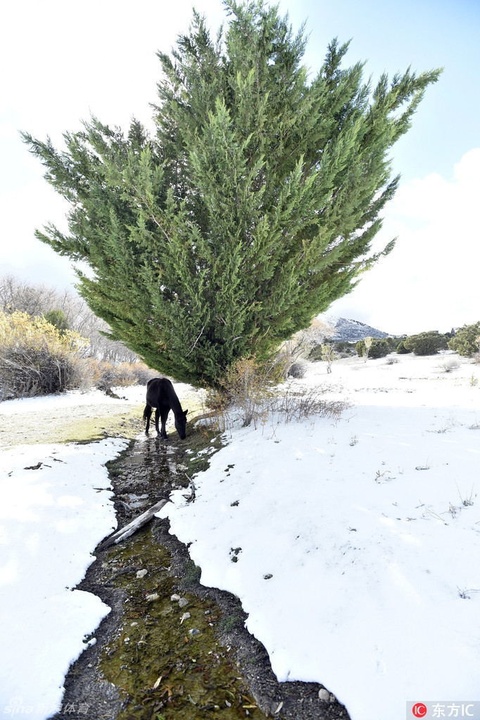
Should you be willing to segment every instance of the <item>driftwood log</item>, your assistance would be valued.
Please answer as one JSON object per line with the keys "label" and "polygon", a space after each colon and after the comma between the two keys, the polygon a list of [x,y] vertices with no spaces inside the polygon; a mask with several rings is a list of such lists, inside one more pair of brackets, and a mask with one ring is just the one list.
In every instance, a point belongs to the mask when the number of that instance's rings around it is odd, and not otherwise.
{"label": "driftwood log", "polygon": [[101,550],[121,542],[135,533],[151,520],[156,513],[160,511],[169,500],[167,499],[162,499],[122,528],[116,531],[105,539],[100,545]]}

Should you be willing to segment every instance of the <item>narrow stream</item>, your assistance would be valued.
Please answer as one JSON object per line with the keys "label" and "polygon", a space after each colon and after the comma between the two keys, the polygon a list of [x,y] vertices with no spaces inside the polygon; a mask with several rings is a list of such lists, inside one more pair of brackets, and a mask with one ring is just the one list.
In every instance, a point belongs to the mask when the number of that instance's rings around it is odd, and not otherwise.
{"label": "narrow stream", "polygon": [[[275,717],[285,720],[349,719],[342,705],[320,699],[321,685],[313,683],[278,683],[272,671],[266,651],[245,629],[246,616],[238,599],[231,595],[199,584],[200,570],[189,558],[188,549],[169,533],[169,520],[154,518],[148,525],[118,545],[103,549],[101,543],[95,552],[96,559],[78,589],[96,593],[112,610],[91,638],[86,639],[87,649],[71,667],[66,679],[62,709],[51,720],[200,720],[204,718],[234,719]],[[182,443],[174,432],[167,442],[154,437],[132,441],[128,449],[108,466],[113,487],[119,527],[123,526],[163,498],[167,498],[173,488],[185,487],[187,496],[191,477],[208,467],[209,457],[221,447],[220,439],[205,430],[195,430]]]}

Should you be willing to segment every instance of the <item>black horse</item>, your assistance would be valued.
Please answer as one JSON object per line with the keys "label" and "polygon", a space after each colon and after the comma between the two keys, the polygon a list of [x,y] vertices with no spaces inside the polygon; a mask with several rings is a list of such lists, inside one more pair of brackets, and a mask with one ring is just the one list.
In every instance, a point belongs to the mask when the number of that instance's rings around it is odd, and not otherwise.
{"label": "black horse", "polygon": [[[155,425],[157,433],[166,440],[167,436],[165,427],[169,411],[173,410],[175,421],[175,427],[181,439],[185,439],[186,435],[186,417],[189,410],[183,411],[178,397],[170,380],[166,378],[153,378],[147,382],[146,403],[143,415],[146,426],[145,432],[148,436],[152,411],[155,407]],[[161,432],[159,429],[159,416],[161,420]]]}

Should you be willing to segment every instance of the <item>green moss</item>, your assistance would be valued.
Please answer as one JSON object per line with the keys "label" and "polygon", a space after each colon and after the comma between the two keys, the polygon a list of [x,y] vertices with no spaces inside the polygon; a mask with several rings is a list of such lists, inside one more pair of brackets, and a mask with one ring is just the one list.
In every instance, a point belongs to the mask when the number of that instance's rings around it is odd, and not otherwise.
{"label": "green moss", "polygon": [[183,590],[185,583],[174,575],[170,567],[171,557],[167,549],[155,541],[150,530],[145,530],[124,547],[111,549],[107,561],[112,573],[112,582],[125,593],[124,614],[120,630],[114,641],[104,650],[101,668],[106,678],[122,692],[125,704],[118,720],[188,720],[214,717],[229,720],[247,717],[257,719],[265,717],[250,696],[228,649],[222,646],[217,639],[216,630],[225,620],[219,608],[213,603]]}
{"label": "green moss", "polygon": [[114,414],[107,415],[103,417],[85,418],[77,420],[73,422],[68,422],[63,429],[59,430],[55,442],[86,442],[98,440],[107,437],[124,437],[128,439],[133,439],[141,432],[143,427],[141,418],[142,408],[135,408],[130,411]]}

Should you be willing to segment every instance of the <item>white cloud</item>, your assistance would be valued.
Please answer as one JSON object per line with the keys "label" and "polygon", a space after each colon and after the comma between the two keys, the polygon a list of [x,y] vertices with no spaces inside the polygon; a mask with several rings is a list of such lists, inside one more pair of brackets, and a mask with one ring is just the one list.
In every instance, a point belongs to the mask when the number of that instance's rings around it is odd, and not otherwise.
{"label": "white cloud", "polygon": [[151,103],[156,101],[156,87],[160,74],[160,64],[156,55],[157,50],[170,52],[178,34],[187,31],[194,4],[200,13],[205,13],[212,28],[225,18],[220,0],[176,0],[174,9],[157,0],[139,0],[131,7],[113,0],[84,0],[81,6],[61,0],[23,0],[18,3],[9,3],[2,14],[4,32],[0,46],[0,65],[6,69],[2,76],[0,99],[0,154],[2,158],[0,169],[0,275],[12,273],[25,280],[64,287],[75,280],[69,262],[34,238],[34,230],[51,221],[62,227],[65,208],[43,179],[40,163],[30,155],[20,139],[19,130],[25,130],[42,139],[48,134],[60,147],[62,132],[78,130],[81,121],[96,115],[105,123],[127,127],[133,115],[148,124],[152,115]]}
{"label": "white cloud", "polygon": [[81,5],[60,0],[24,0],[18,3],[9,3],[2,16],[4,31],[0,48],[1,67],[10,68],[3,74],[0,101],[0,117],[6,109],[14,107],[22,126],[35,134],[50,134],[54,136],[67,129],[76,129],[80,120],[96,114],[105,122],[124,126],[134,115],[145,121],[151,117],[150,102],[155,102],[160,66],[156,53],[159,49],[169,53],[179,33],[187,31],[192,15],[192,5],[207,15],[213,27],[223,15],[220,0],[176,0],[174,9],[156,0],[137,0],[134,6],[112,0],[83,0]]}
{"label": "white cloud", "polygon": [[65,204],[39,176],[37,181],[33,180],[29,183],[15,187],[0,195],[0,216],[2,220],[0,236],[0,275],[11,275],[32,283],[64,288],[71,287],[76,279],[70,263],[67,259],[59,256],[50,248],[34,237],[34,228],[41,228],[52,220],[58,227],[64,229]]}
{"label": "white cloud", "polygon": [[434,173],[410,182],[400,187],[395,197],[386,209],[382,238],[399,237],[394,251],[365,276],[358,288],[350,295],[334,304],[332,311],[338,315],[349,315],[392,333],[415,332],[431,329],[446,330],[480,320],[480,286],[479,282],[480,258],[480,148],[475,148],[464,155],[454,168],[451,180]]}

